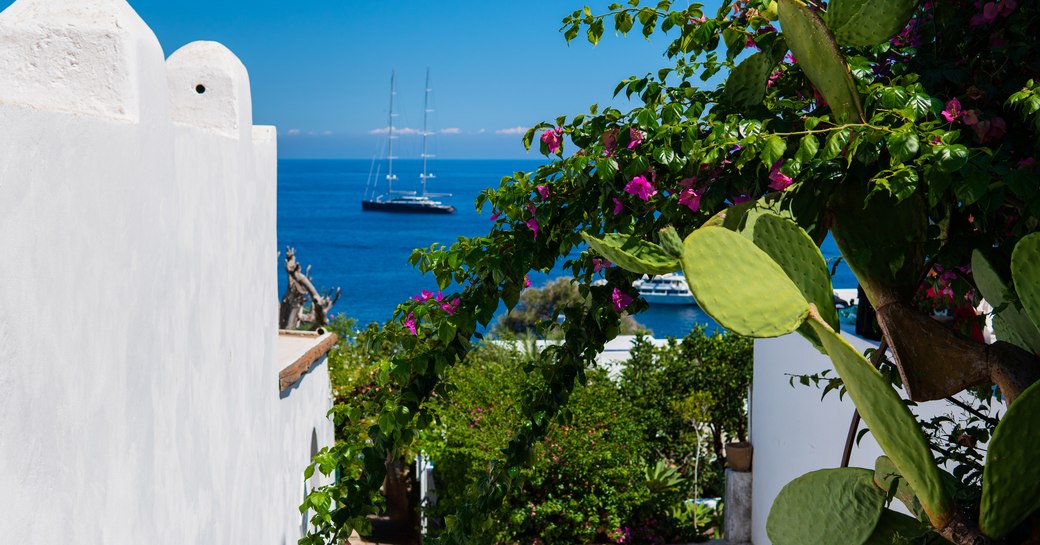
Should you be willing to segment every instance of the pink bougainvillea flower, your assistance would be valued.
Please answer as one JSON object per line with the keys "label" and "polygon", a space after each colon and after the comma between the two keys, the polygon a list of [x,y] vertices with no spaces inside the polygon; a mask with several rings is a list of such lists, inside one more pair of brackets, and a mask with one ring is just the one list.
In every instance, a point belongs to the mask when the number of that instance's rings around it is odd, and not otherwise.
{"label": "pink bougainvillea flower", "polygon": [[646,201],[651,197],[657,194],[657,188],[644,176],[635,176],[624,188],[625,192],[639,197],[641,200]]}
{"label": "pink bougainvillea flower", "polygon": [[953,98],[946,104],[946,108],[941,113],[947,122],[952,122],[962,115],[962,110],[960,102],[957,98]]}
{"label": "pink bougainvillea flower", "polygon": [[630,305],[633,300],[631,297],[624,293],[619,288],[613,288],[612,299],[615,310],[619,312]]}
{"label": "pink bougainvillea flower", "polygon": [[690,210],[695,212],[699,209],[701,196],[701,193],[691,188],[687,188],[679,193],[679,204],[687,206]]}
{"label": "pink bougainvillea flower", "polygon": [[491,216],[489,217],[490,221],[494,221],[498,220],[501,216],[501,212],[496,212]]}
{"label": "pink bougainvillea flower", "polygon": [[541,137],[541,141],[545,143],[550,153],[556,153],[561,148],[563,129],[561,128],[557,128],[555,129],[551,129],[544,132]]}
{"label": "pink bougainvillea flower", "polygon": [[698,182],[698,176],[693,176],[680,180],[679,185],[684,188],[688,189],[692,189]]}
{"label": "pink bougainvillea flower", "polygon": [[605,132],[602,137],[606,156],[613,156],[617,143],[618,130],[612,129]]}
{"label": "pink bougainvillea flower", "polygon": [[771,169],[769,175],[771,182],[769,185],[770,188],[778,191],[782,191],[788,187],[793,183],[793,179],[781,172],[781,168],[783,165],[783,159],[776,161]]}
{"label": "pink bougainvillea flower", "polygon": [[752,200],[750,196],[746,193],[742,193],[731,198],[732,205],[738,205]]}
{"label": "pink bougainvillea flower", "polygon": [[609,260],[601,258],[594,258],[592,259],[594,268],[593,272],[597,273],[603,270],[612,266],[612,264]]}
{"label": "pink bougainvillea flower", "polygon": [[1036,163],[1035,157],[1028,157],[1021,160],[1017,163],[1016,168],[1021,169],[1025,168],[1030,167]]}
{"label": "pink bougainvillea flower", "polygon": [[536,239],[540,228],[536,218],[532,217],[524,222],[533,233],[534,238]]}
{"label": "pink bougainvillea flower", "polygon": [[691,18],[690,20],[690,24],[698,24],[706,22],[707,20],[706,16],[702,15],[701,17],[697,18]]}
{"label": "pink bougainvillea flower", "polygon": [[972,126],[980,143],[985,143],[989,141],[1001,138],[1006,134],[1006,122],[999,116],[989,120],[980,120]]}
{"label": "pink bougainvillea flower", "polygon": [[461,301],[457,298],[447,302],[440,305],[442,309],[450,315],[454,315],[457,311]]}
{"label": "pink bougainvillea flower", "polygon": [[404,322],[404,324],[410,331],[413,336],[417,335],[417,326],[414,315],[413,313],[409,313]]}
{"label": "pink bougainvillea flower", "polygon": [[618,198],[614,197],[613,199],[614,205],[613,214],[618,215],[622,212],[624,208],[624,204]]}
{"label": "pink bougainvillea flower", "polygon": [[645,136],[642,132],[636,129],[630,129],[630,141],[628,145],[628,149],[632,149],[642,143]]}
{"label": "pink bougainvillea flower", "polygon": [[972,126],[976,125],[979,121],[978,116],[978,111],[973,109],[971,110],[967,110],[963,112],[961,120],[965,125]]}
{"label": "pink bougainvillea flower", "polygon": [[793,53],[790,52],[785,55],[784,60],[786,62],[790,64],[796,64],[796,59],[793,54]]}
{"label": "pink bougainvillea flower", "polygon": [[1017,4],[1016,0],[1003,0],[1000,5],[1000,14],[1005,17],[1009,16],[1013,10],[1017,8]]}
{"label": "pink bougainvillea flower", "polygon": [[543,200],[547,200],[549,196],[549,188],[545,185],[540,185],[535,188],[538,194]]}
{"label": "pink bougainvillea flower", "polygon": [[531,285],[532,285],[528,275],[525,275],[524,280],[524,287],[527,288],[531,287]]}

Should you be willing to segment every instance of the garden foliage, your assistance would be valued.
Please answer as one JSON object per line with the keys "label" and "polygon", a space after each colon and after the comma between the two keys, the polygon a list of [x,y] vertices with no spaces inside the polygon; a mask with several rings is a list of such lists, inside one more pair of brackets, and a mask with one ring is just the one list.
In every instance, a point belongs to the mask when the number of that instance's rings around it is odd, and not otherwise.
{"label": "garden foliage", "polygon": [[[1040,502],[1040,474],[1025,460],[1035,432],[1040,311],[1040,189],[1035,158],[1040,127],[1040,66],[1034,45],[1040,32],[1040,3],[1017,0],[833,0],[827,4],[794,0],[727,0],[711,14],[698,4],[676,10],[668,0],[645,6],[634,0],[597,14],[587,7],[564,18],[564,38],[600,41],[609,24],[617,32],[666,33],[667,68],[621,82],[616,91],[637,101],[630,111],[592,106],[587,113],[536,125],[524,140],[556,160],[533,173],[516,173],[479,197],[477,207],[490,208],[496,221],[488,235],[415,252],[411,262],[436,278],[442,289],[459,286],[451,297],[423,297],[400,306],[397,323],[390,323],[376,336],[393,351],[381,375],[386,384],[373,401],[380,414],[365,443],[343,444],[322,454],[321,460],[363,465],[310,497],[337,500],[315,508],[313,543],[332,538],[363,522],[382,479],[385,457],[408,447],[433,420],[423,404],[430,396],[450,393],[443,379],[451,366],[465,365],[480,324],[487,324],[501,303],[516,306],[528,270],[549,270],[563,260],[589,305],[565,310],[563,340],[526,370],[545,381],[523,399],[519,425],[469,501],[460,503],[441,540],[459,544],[481,534],[518,481],[533,445],[546,435],[595,355],[618,332],[621,310],[637,313],[646,306],[630,286],[638,275],[682,268],[701,307],[727,328],[744,335],[774,336],[797,331],[831,358],[849,394],[888,457],[869,482],[854,475],[806,475],[783,494],[769,525],[775,543],[850,543],[850,533],[806,534],[813,528],[784,514],[812,507],[815,520],[841,516],[833,506],[857,505],[855,543],[890,543],[917,530],[960,544],[1025,543]],[[885,378],[835,332],[827,268],[816,247],[829,232],[873,305],[905,391],[914,400],[941,399],[972,387],[994,385],[1011,406],[990,439],[978,507],[962,505],[948,487],[919,426]],[[920,520],[902,518],[862,498],[895,474],[921,507]],[[991,302],[1000,341],[987,347],[975,333],[981,319],[972,309],[982,295]],[[937,309],[953,318],[952,327],[931,317]]]}

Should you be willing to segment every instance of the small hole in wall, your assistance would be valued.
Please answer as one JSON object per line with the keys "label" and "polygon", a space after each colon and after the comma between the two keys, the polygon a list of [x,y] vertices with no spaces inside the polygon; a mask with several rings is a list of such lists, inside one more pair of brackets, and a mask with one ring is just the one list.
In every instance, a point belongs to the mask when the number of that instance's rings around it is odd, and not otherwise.
{"label": "small hole in wall", "polygon": [[202,94],[206,92],[206,88],[205,86],[201,84],[197,84],[195,88],[195,90],[198,94]]}

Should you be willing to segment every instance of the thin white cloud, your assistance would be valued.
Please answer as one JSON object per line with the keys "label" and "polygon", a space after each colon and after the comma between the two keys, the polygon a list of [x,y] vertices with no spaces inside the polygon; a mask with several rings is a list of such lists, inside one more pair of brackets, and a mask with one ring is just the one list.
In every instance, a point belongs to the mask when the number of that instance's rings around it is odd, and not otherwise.
{"label": "thin white cloud", "polygon": [[462,132],[460,128],[456,128],[452,127],[454,128],[447,128],[440,130],[441,134],[455,135],[460,134]]}
{"label": "thin white cloud", "polygon": [[526,133],[528,129],[527,127],[519,126],[516,127],[496,130],[494,134],[505,135],[522,135]]}
{"label": "thin white cloud", "polygon": [[329,130],[322,132],[322,135],[325,136],[331,136],[334,134],[333,131]]}
{"label": "thin white cloud", "polygon": [[[421,135],[423,131],[419,129],[404,127],[394,127],[394,134],[403,136],[416,135]],[[384,127],[369,131],[369,134],[389,134],[389,127]]]}
{"label": "thin white cloud", "polygon": [[287,131],[287,135],[292,136],[297,136],[301,134],[301,130],[299,129],[290,129]]}
{"label": "thin white cloud", "polygon": [[477,131],[477,134],[482,134],[486,133],[486,129],[484,128],[482,128]]}

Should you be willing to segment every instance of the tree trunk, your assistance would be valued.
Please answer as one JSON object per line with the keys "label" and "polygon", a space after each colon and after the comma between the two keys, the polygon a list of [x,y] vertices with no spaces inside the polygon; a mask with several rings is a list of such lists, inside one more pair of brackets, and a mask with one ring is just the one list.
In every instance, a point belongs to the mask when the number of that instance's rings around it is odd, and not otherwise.
{"label": "tree trunk", "polygon": [[[304,322],[315,328],[328,325],[328,314],[331,308],[340,296],[340,289],[322,296],[314,286],[308,274],[302,270],[301,265],[296,261],[294,248],[287,248],[285,260],[285,268],[287,275],[287,287],[281,302],[279,316],[279,329],[298,329]],[[310,301],[309,312],[304,306]]]}

